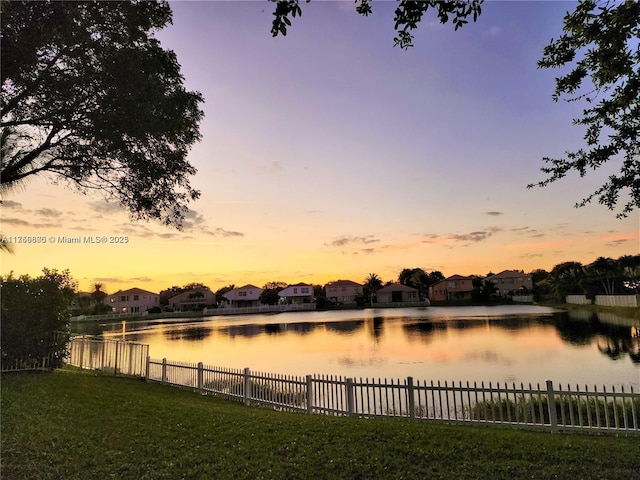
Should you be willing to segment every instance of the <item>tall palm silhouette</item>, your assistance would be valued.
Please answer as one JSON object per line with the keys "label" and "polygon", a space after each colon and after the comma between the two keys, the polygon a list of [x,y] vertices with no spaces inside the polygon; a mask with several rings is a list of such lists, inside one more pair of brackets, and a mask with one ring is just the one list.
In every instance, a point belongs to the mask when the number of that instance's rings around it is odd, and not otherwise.
{"label": "tall palm silhouette", "polygon": [[364,282],[364,286],[368,291],[371,306],[373,303],[373,298],[378,290],[382,287],[383,283],[379,276],[374,273],[370,273],[366,278]]}

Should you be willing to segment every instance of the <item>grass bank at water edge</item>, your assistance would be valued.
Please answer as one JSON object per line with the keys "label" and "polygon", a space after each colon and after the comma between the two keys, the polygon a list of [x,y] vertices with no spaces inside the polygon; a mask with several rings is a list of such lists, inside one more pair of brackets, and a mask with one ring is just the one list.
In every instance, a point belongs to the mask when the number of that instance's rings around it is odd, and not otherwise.
{"label": "grass bank at water edge", "polygon": [[266,408],[250,408],[234,402],[198,395],[190,391],[134,379],[64,369],[53,373],[35,374],[23,373],[3,375],[1,389],[1,479],[233,479],[509,479],[640,479],[640,438],[524,431],[487,427],[446,425],[404,420],[343,418],[279,412]]}

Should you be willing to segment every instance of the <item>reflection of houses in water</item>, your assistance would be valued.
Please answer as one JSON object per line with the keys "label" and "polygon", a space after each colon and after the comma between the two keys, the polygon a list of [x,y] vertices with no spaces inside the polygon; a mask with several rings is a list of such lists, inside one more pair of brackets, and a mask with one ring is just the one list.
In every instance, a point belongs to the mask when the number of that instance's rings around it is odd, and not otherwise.
{"label": "reflection of houses in water", "polygon": [[164,331],[163,334],[171,340],[176,340],[199,341],[204,339],[211,335],[213,328],[201,326],[197,326],[195,327],[191,327],[179,329],[173,329]]}
{"label": "reflection of houses in water", "polygon": [[296,333],[301,335],[305,335],[311,332],[315,329],[316,324],[307,322],[300,322],[296,323],[289,323],[284,326],[287,331],[292,331]]}
{"label": "reflection of houses in water", "polygon": [[270,335],[275,335],[283,333],[284,329],[285,329],[283,325],[279,324],[268,324],[264,326],[264,332]]}
{"label": "reflection of houses in water", "polygon": [[221,334],[226,335],[232,337],[238,336],[247,337],[252,337],[260,335],[264,331],[261,325],[252,325],[237,325],[222,327],[218,330]]}
{"label": "reflection of houses in water", "polygon": [[340,334],[350,334],[364,327],[364,320],[355,320],[353,321],[348,321],[328,322],[324,323],[325,327],[329,330],[333,331]]}
{"label": "reflection of houses in water", "polygon": [[487,323],[492,327],[496,327],[507,330],[512,331],[517,331],[522,329],[522,328],[530,325],[539,323],[538,319],[534,319],[529,317],[523,316],[505,316],[498,318],[492,318],[488,319]]}
{"label": "reflection of houses in water", "polygon": [[461,330],[477,328],[489,325],[490,320],[486,318],[471,317],[469,318],[452,319],[447,321],[447,326],[456,330]]}
{"label": "reflection of houses in water", "polygon": [[410,340],[430,341],[432,336],[440,332],[445,332],[447,329],[447,322],[437,321],[439,322],[426,321],[422,320],[415,323],[403,323],[402,328],[404,332]]}

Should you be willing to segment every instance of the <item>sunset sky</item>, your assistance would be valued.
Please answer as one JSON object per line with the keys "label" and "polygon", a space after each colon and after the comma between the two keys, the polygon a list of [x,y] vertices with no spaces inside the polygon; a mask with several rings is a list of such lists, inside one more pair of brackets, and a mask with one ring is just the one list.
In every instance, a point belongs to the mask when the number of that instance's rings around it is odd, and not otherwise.
{"label": "sunset sky", "polygon": [[562,73],[536,69],[544,46],[561,33],[563,13],[575,6],[572,2],[486,2],[480,19],[455,32],[452,25],[439,25],[432,14],[424,19],[410,51],[393,48],[393,2],[373,2],[374,14],[366,18],[357,15],[353,2],[315,0],[303,6],[303,17],[295,20],[286,37],[270,37],[273,4],[266,1],[173,2],[174,24],[156,34],[165,48],[176,51],[188,89],[201,91],[205,99],[201,142],[192,149],[189,160],[199,170],[191,183],[203,193],[191,207],[183,232],[152,222],[131,223],[128,213],[96,196],[84,196],[44,178],[31,180],[24,189],[3,197],[1,232],[10,236],[128,236],[127,244],[15,244],[15,255],[1,254],[1,272],[38,275],[43,267],[68,269],[84,291],[99,281],[107,292],[136,287],[157,292],[173,285],[201,282],[215,290],[226,285],[263,284],[269,281],[323,283],[341,278],[362,281],[371,272],[385,280],[395,280],[403,268],[439,269],[445,276],[496,273],[505,269],[548,269],[563,261],[591,262],[600,256],[616,257],[640,253],[638,212],[623,220],[597,202],[577,210],[573,205],[594,191],[619,165],[611,164],[582,178],[573,175],[546,188],[526,189],[527,184],[542,180],[542,157],[558,157],[583,145],[583,130],[571,124],[585,106],[579,103],[553,102],[554,77]]}

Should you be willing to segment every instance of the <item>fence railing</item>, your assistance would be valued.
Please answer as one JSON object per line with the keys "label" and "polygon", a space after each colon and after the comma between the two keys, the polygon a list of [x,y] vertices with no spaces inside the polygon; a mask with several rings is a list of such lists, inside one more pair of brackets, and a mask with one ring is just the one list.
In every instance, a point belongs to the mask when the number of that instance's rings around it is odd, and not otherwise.
{"label": "fence railing", "polygon": [[103,370],[117,374],[133,375],[168,384],[190,387],[203,394],[221,395],[250,405],[255,404],[268,405],[280,410],[299,411],[332,415],[400,417],[455,423],[498,424],[526,428],[541,428],[553,431],[568,430],[640,434],[640,394],[633,389],[556,386],[549,380],[542,386],[508,384],[419,381],[410,376],[404,379],[347,378],[340,376],[313,375],[297,376],[255,372],[247,368],[235,369],[206,366],[202,363],[190,363],[151,359],[148,355],[148,345],[129,342],[76,337],[70,341],[68,363],[81,368]]}
{"label": "fence railing", "polygon": [[249,404],[271,405],[277,409],[334,415],[401,417],[457,423],[498,424],[529,428],[543,428],[553,430],[580,430],[640,434],[640,393],[625,389],[587,388],[555,386],[549,379],[544,386],[495,384],[457,383],[417,381],[410,377],[403,379],[359,379],[318,375],[294,376],[255,372],[245,369],[231,369],[205,366],[201,363],[174,362],[148,358],[146,373],[147,379],[175,385],[192,387],[201,393],[221,395]]}
{"label": "fence railing", "polygon": [[266,305],[262,305],[249,307],[234,307],[228,306],[216,308],[205,308],[203,311],[204,315],[233,315],[257,313],[274,313],[287,312],[310,311],[316,310],[316,303],[302,303],[300,304]]}
{"label": "fence railing", "polygon": [[49,370],[58,363],[59,359],[56,354],[52,354],[42,357],[26,357],[17,359],[15,358],[10,360],[2,357],[0,363],[0,372],[34,371],[40,371]]}
{"label": "fence railing", "polygon": [[112,373],[144,377],[147,371],[147,361],[149,350],[149,345],[130,342],[90,338],[86,337],[73,337],[69,343],[69,356],[66,363],[70,365],[86,369],[107,371]]}

